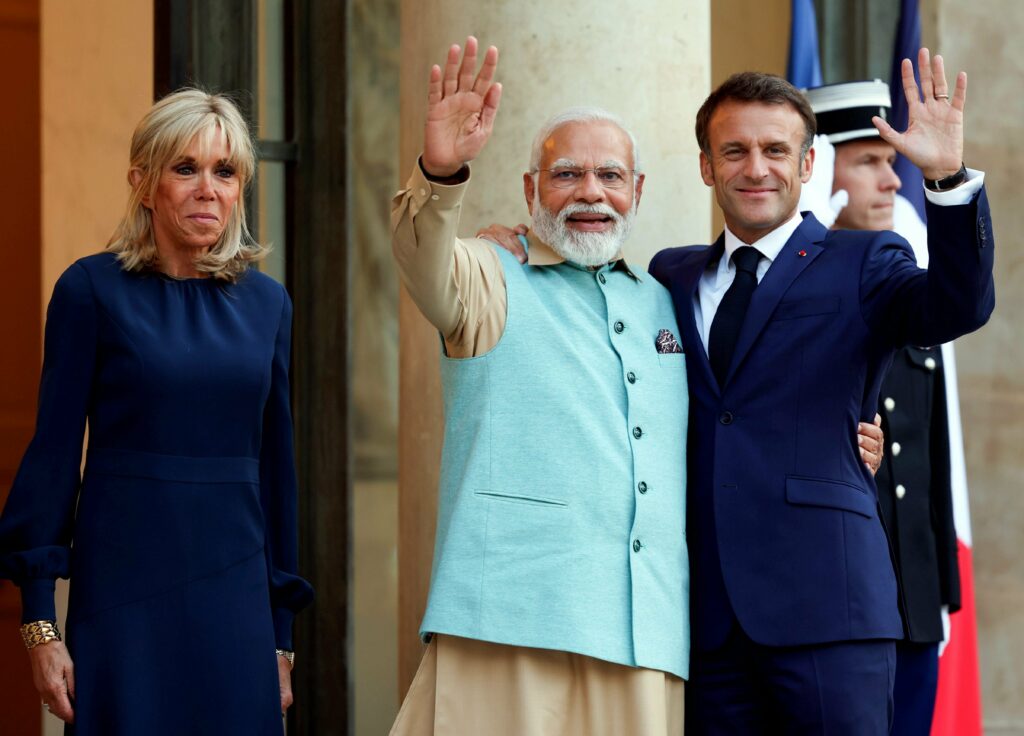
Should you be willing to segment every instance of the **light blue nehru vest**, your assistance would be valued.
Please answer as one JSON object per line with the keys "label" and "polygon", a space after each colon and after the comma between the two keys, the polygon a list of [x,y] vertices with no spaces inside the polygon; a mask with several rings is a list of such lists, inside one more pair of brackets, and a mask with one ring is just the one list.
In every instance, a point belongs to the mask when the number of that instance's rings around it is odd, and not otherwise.
{"label": "light blue nehru vest", "polygon": [[505,644],[569,651],[609,661],[687,676],[689,653],[689,576],[685,529],[686,438],[688,403],[684,354],[658,354],[655,341],[662,328],[679,337],[670,294],[645,272],[634,278],[622,266],[591,271],[568,265],[525,267],[499,247],[508,293],[507,324],[498,345],[485,355],[467,359],[441,358],[446,419],[436,541],[429,598],[421,634],[441,633]]}

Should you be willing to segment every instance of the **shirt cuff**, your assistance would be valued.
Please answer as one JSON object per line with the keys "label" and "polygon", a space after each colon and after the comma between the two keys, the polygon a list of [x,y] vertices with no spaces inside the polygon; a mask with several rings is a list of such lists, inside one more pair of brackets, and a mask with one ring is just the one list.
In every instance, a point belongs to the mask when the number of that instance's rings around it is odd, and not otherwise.
{"label": "shirt cuff", "polygon": [[22,623],[29,623],[37,621],[56,621],[55,605],[54,601],[55,581],[47,579],[32,579],[23,581],[19,584],[22,600]]}
{"label": "shirt cuff", "polygon": [[951,206],[964,205],[970,203],[984,185],[984,172],[968,168],[966,168],[967,178],[964,183],[948,191],[938,192],[924,188],[926,198],[933,204],[941,206]]}
{"label": "shirt cuff", "polygon": [[456,184],[449,185],[430,181],[426,176],[418,160],[417,164],[408,182],[407,187],[414,204],[414,213],[422,210],[425,206],[429,206],[447,209],[454,207],[462,201],[472,175],[467,175],[466,180]]}

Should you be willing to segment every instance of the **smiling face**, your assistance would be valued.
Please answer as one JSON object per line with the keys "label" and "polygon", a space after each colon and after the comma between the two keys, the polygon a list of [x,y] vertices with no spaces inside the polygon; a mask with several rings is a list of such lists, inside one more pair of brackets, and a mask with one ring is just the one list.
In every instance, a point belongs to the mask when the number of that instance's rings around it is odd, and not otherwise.
{"label": "smiling face", "polygon": [[142,204],[151,211],[155,245],[162,256],[175,251],[189,251],[193,257],[215,245],[223,233],[240,195],[241,187],[235,168],[230,162],[231,154],[224,132],[218,127],[212,134],[208,146],[201,146],[199,139],[194,139],[180,156],[171,160],[162,170],[153,194],[142,198]]}
{"label": "smiling face", "polygon": [[709,151],[700,153],[701,174],[706,185],[714,187],[717,202],[722,209],[729,229],[745,243],[753,243],[789,219],[796,213],[802,184],[810,179],[813,161],[813,150],[801,157],[801,148],[806,136],[805,123],[796,110],[788,104],[730,101],[719,104],[709,123]]}
{"label": "smiling face", "polygon": [[849,195],[849,203],[840,213],[835,223],[836,228],[863,230],[887,230],[893,228],[893,208],[896,192],[901,188],[901,182],[893,168],[896,157],[895,149],[889,144],[879,139],[868,139],[842,143],[836,146],[833,191],[846,190]]}
{"label": "smiling face", "polygon": [[[602,120],[566,123],[555,129],[544,143],[538,173],[524,175],[524,191],[536,233],[561,256],[583,265],[593,266],[606,263],[618,253],[628,234],[634,213],[642,192],[643,176],[630,173],[634,166],[632,146],[628,135],[614,123]],[[558,179],[572,178],[573,170],[604,169],[603,172],[587,171],[569,186]]]}

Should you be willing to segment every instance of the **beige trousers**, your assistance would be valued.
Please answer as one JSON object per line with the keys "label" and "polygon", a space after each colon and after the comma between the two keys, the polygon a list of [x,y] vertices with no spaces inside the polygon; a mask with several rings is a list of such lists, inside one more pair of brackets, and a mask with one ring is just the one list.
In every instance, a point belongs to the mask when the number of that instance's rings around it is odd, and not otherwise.
{"label": "beige trousers", "polygon": [[634,668],[566,652],[510,646],[454,637],[437,635],[430,642],[390,734],[396,736],[682,736],[684,681],[665,672]]}

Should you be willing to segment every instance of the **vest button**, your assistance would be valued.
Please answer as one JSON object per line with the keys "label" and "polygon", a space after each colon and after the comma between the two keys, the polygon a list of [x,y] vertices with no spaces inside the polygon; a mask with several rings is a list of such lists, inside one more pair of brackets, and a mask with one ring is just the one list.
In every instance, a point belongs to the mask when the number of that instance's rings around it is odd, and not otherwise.
{"label": "vest button", "polygon": [[634,551],[638,553],[643,545],[639,539],[635,539],[632,546]]}
{"label": "vest button", "polygon": [[730,425],[733,421],[734,417],[732,413],[728,411],[724,411],[720,416],[720,423],[724,425]]}
{"label": "vest button", "polygon": [[906,494],[906,488],[902,484],[898,484],[895,489],[895,494],[898,499],[903,499]]}
{"label": "vest button", "polygon": [[639,439],[642,437],[643,432],[640,426],[635,426],[632,431],[634,438]]}
{"label": "vest button", "polygon": [[614,329],[616,333],[621,333],[624,331],[625,327],[624,323],[621,321],[616,321],[614,324]]}
{"label": "vest button", "polygon": [[598,274],[598,279],[601,284],[605,284],[606,282],[606,278],[603,272]]}
{"label": "vest button", "polygon": [[900,443],[894,441],[891,446],[891,452],[894,457],[898,456],[901,452],[902,449]]}
{"label": "vest button", "polygon": [[648,487],[646,483],[642,481],[638,484],[638,491],[642,494],[646,494]]}
{"label": "vest button", "polygon": [[884,399],[883,404],[885,409],[890,412],[894,410],[896,405],[895,401],[892,397],[888,397]]}
{"label": "vest button", "polygon": [[636,376],[634,372],[630,371],[631,372],[628,372],[626,377],[628,382],[631,384],[635,384],[636,380]]}

